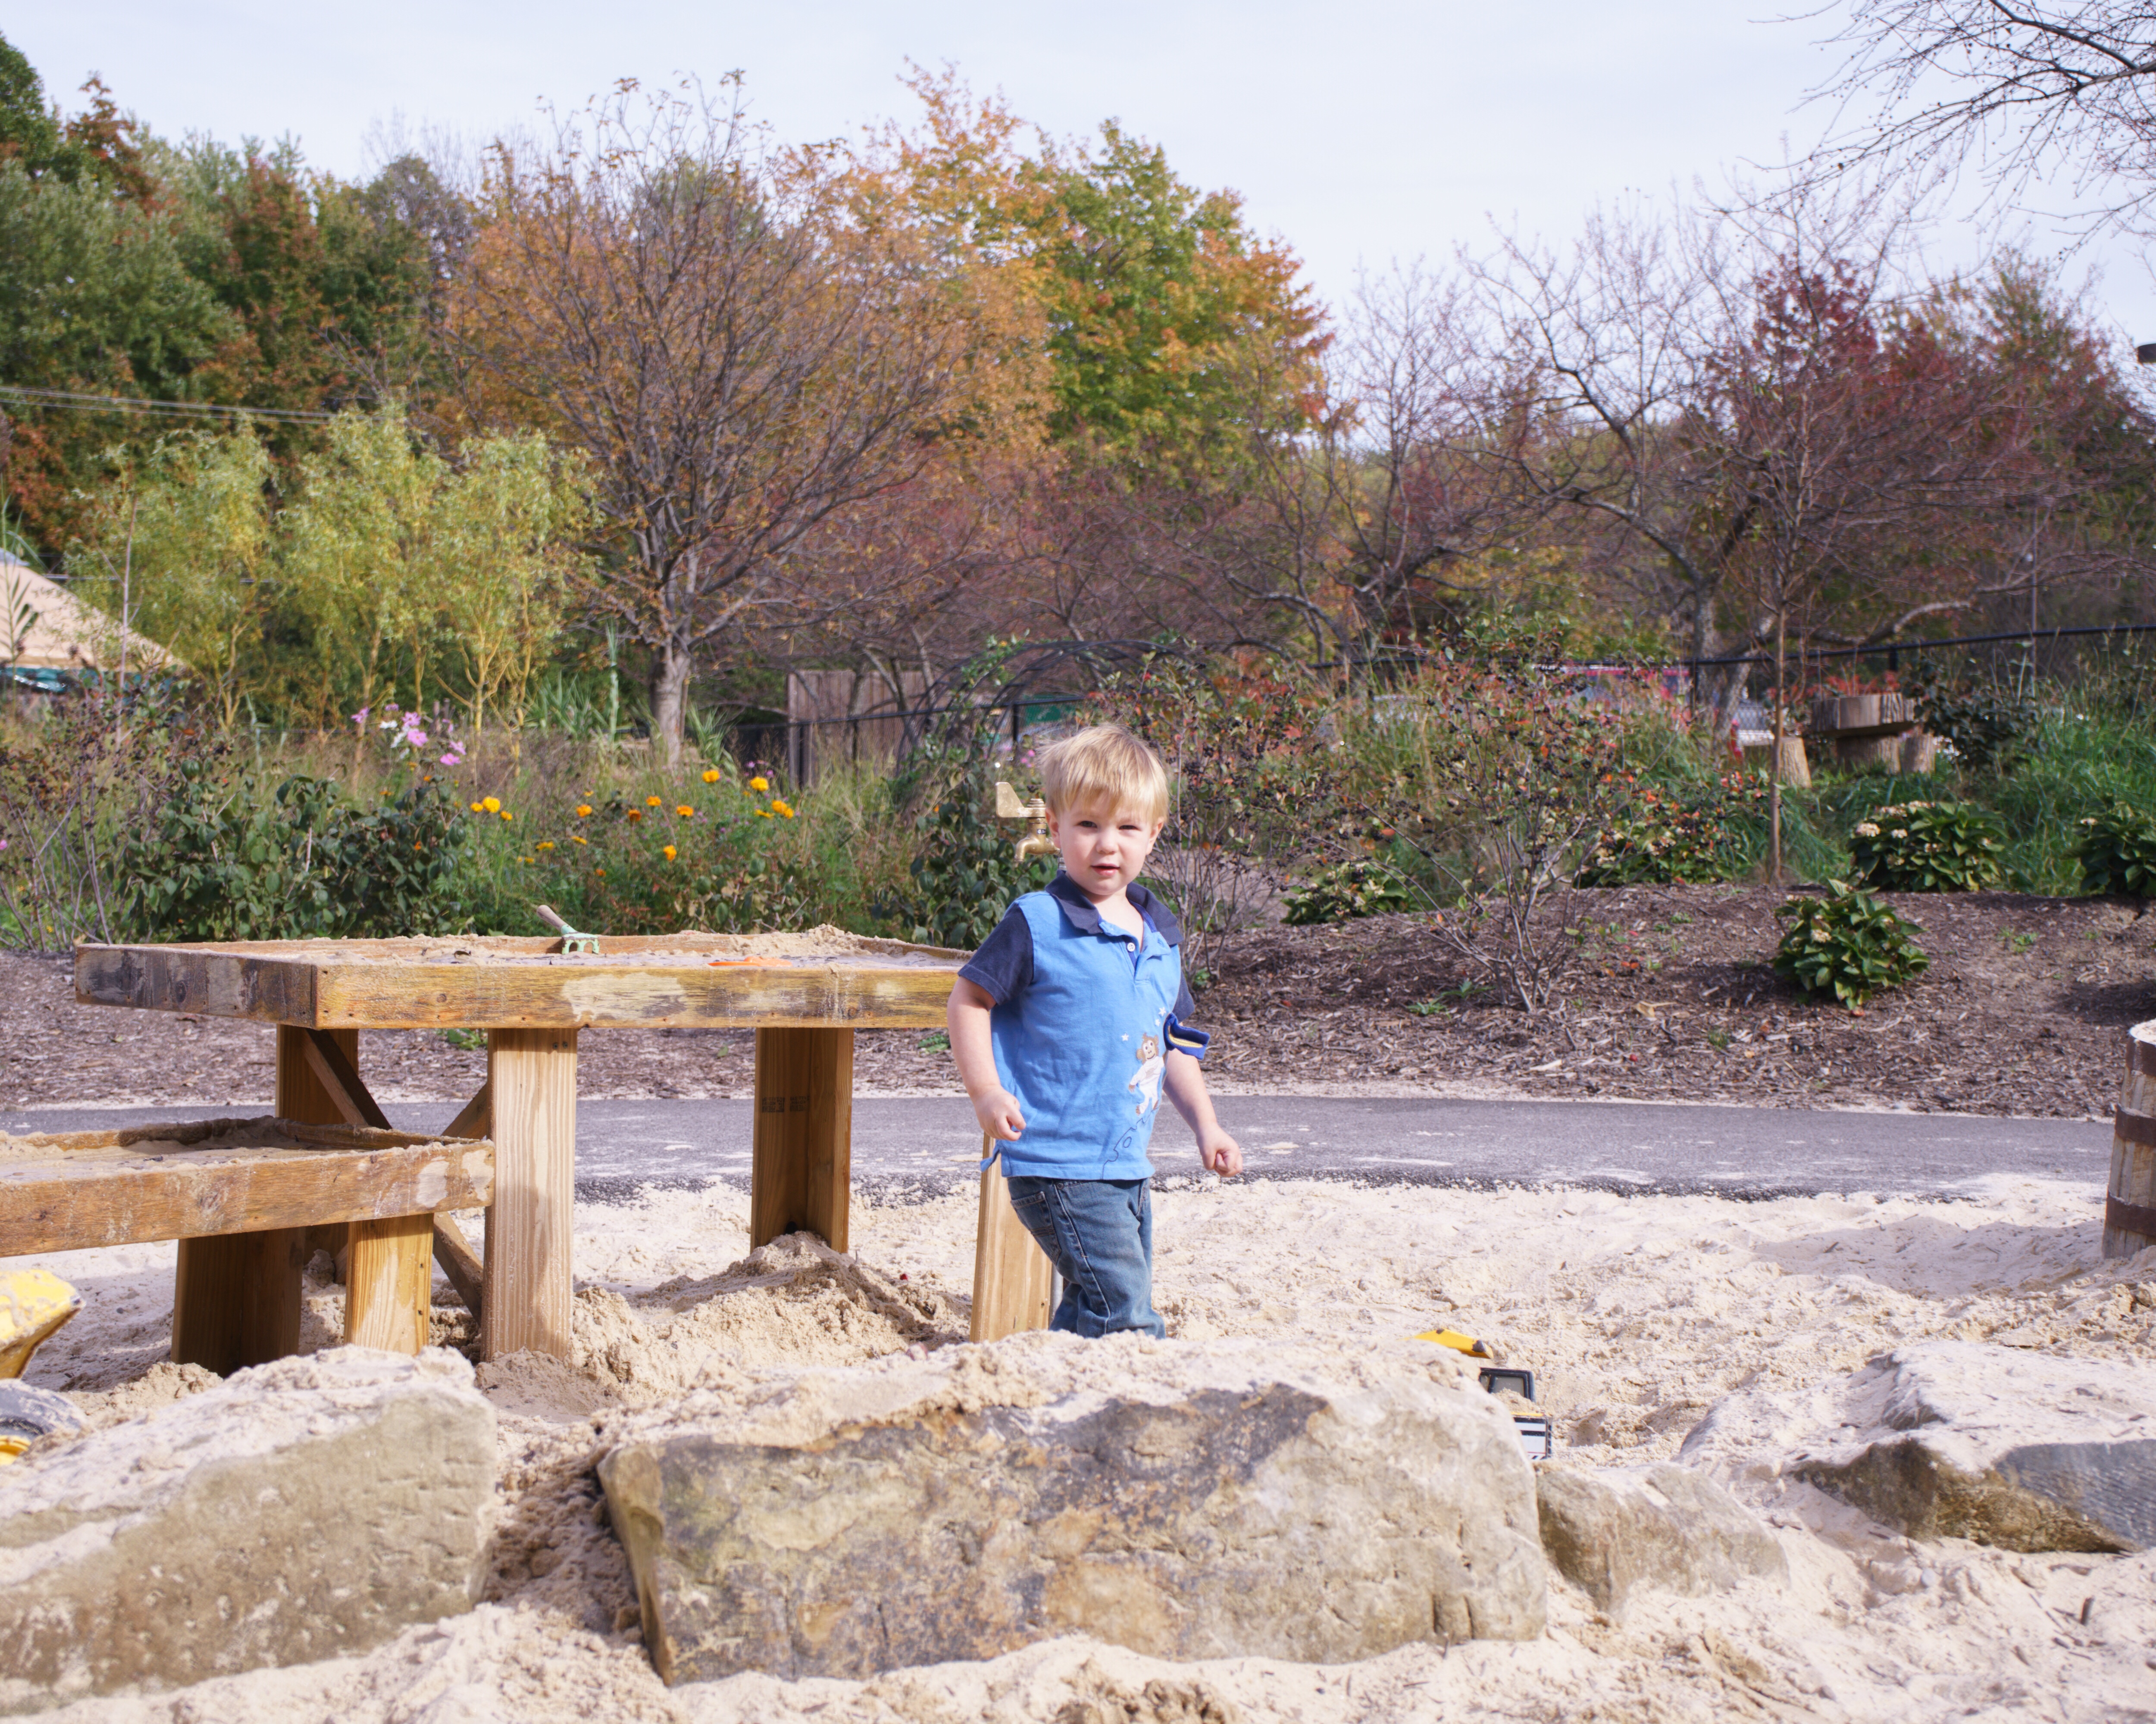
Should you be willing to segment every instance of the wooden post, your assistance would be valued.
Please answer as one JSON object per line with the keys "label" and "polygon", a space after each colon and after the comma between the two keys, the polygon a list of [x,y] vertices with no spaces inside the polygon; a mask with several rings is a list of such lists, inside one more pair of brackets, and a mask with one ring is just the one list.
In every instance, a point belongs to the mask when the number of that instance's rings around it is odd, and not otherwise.
{"label": "wooden post", "polygon": [[526,1349],[567,1358],[571,1353],[572,1316],[572,1249],[573,1229],[577,1029],[490,1029],[489,1080],[495,1158],[495,1199],[487,1213],[480,1331],[482,1358],[492,1359]]}
{"label": "wooden post", "polygon": [[[303,1270],[309,1254],[308,1229],[293,1227],[178,1241],[171,1356],[175,1362],[199,1364],[222,1375],[295,1352],[299,1344]],[[311,1123],[341,1123],[346,1116],[315,1075],[305,1054],[306,1031],[281,1024],[276,1029],[275,1111],[280,1116]],[[357,1031],[332,1033],[346,1060],[356,1067]]]}
{"label": "wooden post", "polygon": [[851,1029],[762,1029],[756,1032],[750,1242],[753,1249],[788,1232],[804,1229],[818,1234],[835,1251],[850,1249],[850,1130],[854,1039]]}
{"label": "wooden post", "polygon": [[430,1212],[415,1214],[350,1224],[351,1245],[346,1287],[346,1343],[414,1354],[429,1342],[435,1219]]}
{"label": "wooden post", "polygon": [[2114,1149],[2106,1201],[2102,1253],[2107,1259],[2135,1255],[2156,1243],[2156,1019],[2133,1025],[2128,1032],[2127,1070],[2114,1119]]}
{"label": "wooden post", "polygon": [[[1053,1265],[1013,1210],[1000,1158],[980,1174],[972,1319],[969,1338],[975,1342],[994,1341],[1012,1334],[1049,1326],[1054,1275]],[[984,1138],[983,1154],[992,1147]]]}

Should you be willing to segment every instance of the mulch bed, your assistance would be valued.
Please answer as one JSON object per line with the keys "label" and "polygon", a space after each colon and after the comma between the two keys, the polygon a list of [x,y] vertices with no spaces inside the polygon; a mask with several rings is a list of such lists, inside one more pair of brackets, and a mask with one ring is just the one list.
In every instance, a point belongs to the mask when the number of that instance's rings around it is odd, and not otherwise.
{"label": "mulch bed", "polygon": [[[1380,916],[1327,926],[1265,929],[1228,943],[1200,1002],[1200,1022],[1217,1034],[1208,1074],[1221,1090],[1385,1090],[1611,1097],[1794,1106],[1903,1106],[1927,1111],[2108,1117],[2121,1082],[2124,1027],[2156,1015],[2156,917],[2129,901],[1993,894],[1888,898],[1920,927],[1933,967],[1912,988],[1877,998],[1861,1015],[1810,1002],[1766,967],[1781,928],[1772,912],[1784,895],[1760,886],[1617,889],[1579,895],[1569,911],[1592,931],[1561,1008],[1532,1017],[1459,989],[1467,972],[1421,916]],[[272,1035],[267,1026],[76,1005],[69,961],[0,955],[0,1108],[126,1101],[217,1106],[265,1102],[272,1093]],[[608,1031],[582,1039],[579,1091],[592,1099],[744,1095],[752,1081],[752,1039],[746,1031]],[[431,1032],[368,1032],[362,1034],[361,1070],[383,1101],[461,1100],[484,1078],[485,1054]],[[955,1091],[948,1054],[926,1032],[862,1032],[856,1045],[856,1086],[864,1092]]]}

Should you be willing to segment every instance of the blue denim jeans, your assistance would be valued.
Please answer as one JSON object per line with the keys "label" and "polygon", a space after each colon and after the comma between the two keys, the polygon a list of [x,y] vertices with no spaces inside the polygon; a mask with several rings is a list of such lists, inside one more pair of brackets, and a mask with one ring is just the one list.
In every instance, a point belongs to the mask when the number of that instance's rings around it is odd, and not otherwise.
{"label": "blue denim jeans", "polygon": [[1063,1278],[1064,1293],[1051,1318],[1050,1329],[1092,1337],[1123,1331],[1138,1331],[1162,1338],[1166,1330],[1151,1301],[1152,1220],[1148,1183],[1145,1180],[1103,1181],[1012,1176],[1007,1183],[1014,1211]]}

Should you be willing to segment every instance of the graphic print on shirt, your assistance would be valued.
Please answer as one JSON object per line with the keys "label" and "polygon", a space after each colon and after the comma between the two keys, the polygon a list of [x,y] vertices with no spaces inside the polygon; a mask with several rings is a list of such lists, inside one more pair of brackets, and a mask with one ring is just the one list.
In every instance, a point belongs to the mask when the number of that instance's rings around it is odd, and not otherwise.
{"label": "graphic print on shirt", "polygon": [[1164,1058],[1156,1037],[1148,1035],[1142,1039],[1136,1052],[1141,1063],[1137,1072],[1126,1087],[1137,1094],[1136,1115],[1142,1117],[1158,1106],[1164,1070]]}

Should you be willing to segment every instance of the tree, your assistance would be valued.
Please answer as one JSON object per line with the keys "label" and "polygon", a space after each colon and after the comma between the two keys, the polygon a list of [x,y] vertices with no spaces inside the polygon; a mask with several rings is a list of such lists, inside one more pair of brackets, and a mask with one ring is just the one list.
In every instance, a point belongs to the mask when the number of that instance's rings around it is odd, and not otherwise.
{"label": "tree", "polygon": [[853,220],[844,180],[824,152],[768,152],[733,110],[680,97],[642,98],[627,84],[531,151],[498,146],[452,329],[472,372],[471,412],[517,413],[583,453],[598,517],[621,547],[597,597],[649,653],[653,726],[672,758],[682,746],[687,683],[699,657],[776,601],[789,557],[834,513],[920,475],[963,397],[968,332],[962,288],[901,230]]}
{"label": "tree", "polygon": [[[1994,196],[2008,202],[2049,178],[2047,163],[2063,157],[2076,192],[2100,189],[2108,199],[2095,225],[2145,233],[2156,203],[2156,7],[2107,0],[1856,0],[1835,40],[1851,49],[1838,75],[1818,92],[1846,106],[1869,95],[1881,99],[1877,120],[1830,141],[1814,160],[1816,170],[1839,172],[1848,162],[1891,154],[1954,167],[1976,156]],[[1942,100],[1932,95],[1942,81],[1955,92]]]}
{"label": "tree", "polygon": [[268,454],[251,426],[244,422],[230,435],[182,430],[159,439],[139,463],[124,457],[121,473],[99,499],[85,551],[116,612],[128,610],[123,622],[162,644],[192,668],[228,727],[235,721],[245,698],[270,605],[270,574],[272,552]]}

